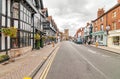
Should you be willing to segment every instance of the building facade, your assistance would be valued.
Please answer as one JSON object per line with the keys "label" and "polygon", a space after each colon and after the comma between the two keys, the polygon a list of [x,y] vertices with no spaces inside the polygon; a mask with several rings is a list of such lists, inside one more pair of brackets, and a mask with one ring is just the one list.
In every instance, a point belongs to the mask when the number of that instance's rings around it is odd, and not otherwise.
{"label": "building facade", "polygon": [[120,49],[120,0],[118,0],[118,3],[109,10],[107,14],[107,20],[108,18],[107,22],[110,28],[108,38],[108,47],[110,47]]}
{"label": "building facade", "polygon": [[92,34],[95,42],[97,41],[99,44],[100,45],[105,45],[106,47],[107,43],[107,39],[106,26],[107,25],[106,22],[107,19],[106,18],[105,12],[103,8],[102,9],[98,9],[98,15],[97,20],[96,18],[93,22],[93,24],[94,28],[93,26],[94,30],[93,28],[94,33]]}
{"label": "building facade", "polygon": [[84,39],[82,39],[86,42],[84,43],[89,42],[92,40],[92,30],[93,28],[92,23],[87,23],[87,24],[84,29]]}
{"label": "building facade", "polygon": [[[4,28],[13,27],[17,28],[17,36],[14,38],[12,38],[8,36],[5,36],[2,32],[0,35],[0,50],[1,52],[6,51],[8,54],[8,50],[12,49],[13,48],[20,48],[22,50],[22,48],[25,49],[25,48],[30,49],[35,47],[35,43],[34,34],[39,31],[42,31],[43,30],[43,26],[41,24],[41,15],[40,11],[42,8],[43,7],[42,0],[0,0],[0,28]],[[27,50],[26,51],[21,51],[24,52],[28,51]]]}
{"label": "building facade", "polygon": [[103,9],[99,9],[98,11],[98,15],[97,20],[96,18],[93,22],[94,34],[93,32],[94,39],[98,41],[100,45],[105,45],[109,47],[116,48],[120,49],[120,0],[118,0],[118,3],[106,12],[105,13]]}

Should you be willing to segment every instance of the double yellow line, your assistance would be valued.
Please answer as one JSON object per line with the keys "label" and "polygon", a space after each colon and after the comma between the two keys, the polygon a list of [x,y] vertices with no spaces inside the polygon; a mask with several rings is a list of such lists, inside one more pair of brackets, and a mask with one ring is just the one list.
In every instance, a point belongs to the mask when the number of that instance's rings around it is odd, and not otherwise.
{"label": "double yellow line", "polygon": [[53,54],[49,60],[48,64],[47,65],[43,71],[39,79],[46,79],[47,75],[49,71],[53,61],[59,48],[58,46],[53,53]]}

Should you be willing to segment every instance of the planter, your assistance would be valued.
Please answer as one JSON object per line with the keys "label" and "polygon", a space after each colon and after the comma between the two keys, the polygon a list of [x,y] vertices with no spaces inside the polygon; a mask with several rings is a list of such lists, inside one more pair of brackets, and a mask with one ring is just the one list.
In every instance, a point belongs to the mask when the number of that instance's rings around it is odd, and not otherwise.
{"label": "planter", "polygon": [[40,49],[40,41],[38,40],[36,40],[35,47],[36,49]]}
{"label": "planter", "polygon": [[1,63],[5,61],[9,60],[9,56],[7,55],[0,55],[0,63]]}
{"label": "planter", "polygon": [[5,36],[15,37],[14,38],[17,36],[17,29],[13,27],[8,27],[10,28],[2,28],[1,31]]}
{"label": "planter", "polygon": [[40,36],[37,32],[37,35],[36,33],[34,37],[35,39],[36,40],[40,40]]}

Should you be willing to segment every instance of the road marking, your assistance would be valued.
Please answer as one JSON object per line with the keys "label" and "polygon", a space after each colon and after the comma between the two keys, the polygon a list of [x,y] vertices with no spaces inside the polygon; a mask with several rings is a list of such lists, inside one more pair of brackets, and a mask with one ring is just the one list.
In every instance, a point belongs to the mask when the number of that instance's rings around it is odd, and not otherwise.
{"label": "road marking", "polygon": [[54,53],[51,58],[50,58],[48,63],[46,67],[43,71],[39,79],[46,79],[48,73],[51,67],[53,61],[56,55],[59,48],[58,46],[55,51],[54,52]]}
{"label": "road marking", "polygon": [[111,56],[105,55],[101,55],[104,57],[109,57]]}
{"label": "road marking", "polygon": [[94,54],[97,54],[97,52],[90,49],[88,49],[88,51]]}
{"label": "road marking", "polygon": [[90,49],[88,49],[88,51],[94,54],[98,54],[104,57],[111,57],[107,55],[101,55],[103,54],[97,53],[97,52]]}
{"label": "road marking", "polygon": [[107,77],[109,76],[107,76],[100,70],[91,63],[86,57],[79,53],[79,51],[77,50],[72,46],[75,51],[88,63],[89,64],[97,71],[107,79],[111,79],[109,78]]}

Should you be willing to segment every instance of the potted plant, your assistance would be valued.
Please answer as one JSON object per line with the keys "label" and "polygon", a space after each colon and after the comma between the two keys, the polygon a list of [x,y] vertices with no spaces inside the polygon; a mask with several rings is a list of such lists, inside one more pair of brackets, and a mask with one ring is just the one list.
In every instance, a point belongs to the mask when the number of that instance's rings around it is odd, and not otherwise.
{"label": "potted plant", "polygon": [[0,55],[0,63],[1,63],[9,59],[10,57],[7,55]]}
{"label": "potted plant", "polygon": [[36,41],[35,46],[36,49],[40,49],[40,36],[37,32],[37,35],[36,33],[34,37]]}
{"label": "potted plant", "polygon": [[2,28],[2,31],[5,36],[9,36],[11,33],[11,32],[9,28]]}
{"label": "potted plant", "polygon": [[40,36],[37,32],[37,35],[36,33],[34,37],[35,39],[36,40],[40,40]]}
{"label": "potted plant", "polygon": [[2,31],[5,36],[16,37],[17,35],[17,29],[13,27],[8,27],[10,28],[2,28],[1,31],[1,33]]}
{"label": "potted plant", "polygon": [[10,27],[10,32],[11,30],[10,37],[15,38],[17,35],[17,29],[13,27]]}

